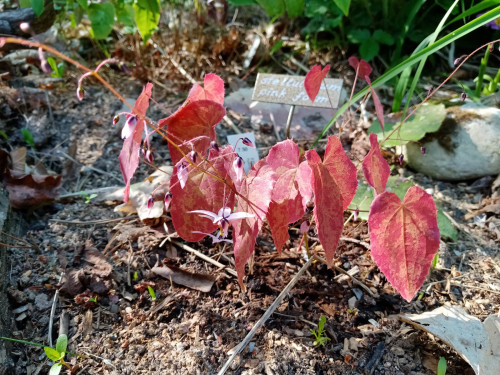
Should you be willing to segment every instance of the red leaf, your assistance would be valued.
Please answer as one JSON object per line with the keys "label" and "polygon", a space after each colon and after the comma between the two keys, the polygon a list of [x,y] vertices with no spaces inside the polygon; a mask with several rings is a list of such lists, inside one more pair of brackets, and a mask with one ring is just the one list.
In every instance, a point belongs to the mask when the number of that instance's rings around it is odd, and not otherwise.
{"label": "red leaf", "polygon": [[389,176],[390,176],[390,168],[388,163],[382,156],[376,134],[372,133],[369,136],[371,145],[371,149],[364,159],[362,165],[364,174],[368,182],[375,190],[378,195],[385,191],[386,184]]}
{"label": "red leaf", "polygon": [[186,103],[201,100],[210,100],[215,102],[223,106],[224,100],[224,82],[218,75],[211,73],[205,75],[204,82],[204,88],[198,84],[194,84],[190,91],[186,100]]}
{"label": "red leaf", "polygon": [[[129,198],[129,193],[131,180],[139,164],[139,152],[144,126],[144,121],[138,116],[136,126],[132,135],[125,140],[119,156],[120,167],[126,185],[124,193],[124,202],[127,202]],[[137,100],[134,106],[134,114],[145,116],[148,107],[152,89],[152,83],[147,83],[138,99]]]}
{"label": "red leaf", "polygon": [[379,97],[376,92],[370,84],[370,87],[374,104],[376,112],[377,118],[381,127],[382,131],[383,133],[384,131],[384,113],[382,105],[380,101]]}
{"label": "red leaf", "polygon": [[[272,200],[267,214],[267,218],[272,231],[274,242],[279,253],[289,237],[288,230],[288,225],[300,219],[303,215],[305,211],[306,205],[310,197],[310,195],[304,204],[303,198],[299,191],[298,181],[296,181],[299,169],[299,148],[292,140],[288,140],[279,143],[272,147],[266,159],[267,163],[276,172],[276,182],[272,192]],[[309,178],[306,185],[310,186]]]}
{"label": "red leaf", "polygon": [[[221,121],[225,114],[225,110],[222,105],[211,100],[198,100],[185,105],[169,117],[159,121],[159,128],[167,127],[166,132],[168,137],[178,145],[182,151],[186,154],[193,150],[205,156],[211,140],[215,140],[215,133],[214,129],[215,125]],[[182,153],[170,143],[168,146],[173,164],[175,164],[183,158]]]}
{"label": "red leaf", "polygon": [[9,193],[9,199],[12,207],[22,209],[31,208],[51,202],[58,197],[58,192],[61,185],[61,175],[35,175],[20,173],[7,169],[5,173],[4,180],[5,186]]}
{"label": "red leaf", "polygon": [[418,187],[411,187],[406,194],[402,204],[397,194],[386,192],[376,197],[370,208],[370,213],[368,221],[370,233],[371,253],[373,258],[388,280],[404,298],[409,302],[422,285],[428,273],[432,261],[439,247],[440,235],[437,223],[437,211],[431,196]]}
{"label": "red leaf", "polygon": [[275,181],[275,173],[265,160],[260,160],[251,169],[248,175],[243,181],[240,191],[241,196],[237,196],[237,211],[247,212],[255,215],[254,217],[238,220],[233,223],[233,236],[235,263],[236,270],[238,274],[238,280],[242,289],[245,289],[243,282],[243,278],[245,273],[245,266],[254,251],[256,239],[268,210],[271,200],[271,196]]}
{"label": "red leaf", "polygon": [[304,85],[307,95],[313,103],[320,89],[321,84],[323,80],[326,76],[330,68],[330,66],[328,63],[322,71],[320,65],[315,65],[307,74],[304,81]]}
{"label": "red leaf", "polygon": [[324,158],[324,164],[335,181],[339,188],[343,199],[343,211],[347,208],[355,195],[358,183],[356,178],[357,172],[356,168],[345,152],[338,137],[329,136]]}
{"label": "red leaf", "polygon": [[326,165],[322,163],[321,159],[315,150],[309,150],[306,154],[306,159],[312,172],[311,182],[314,193],[314,215],[318,237],[325,251],[325,258],[329,266],[331,266],[337,246],[343,227],[343,200],[340,189],[330,173]]}
{"label": "red leaf", "polygon": [[364,60],[363,59],[359,60],[355,57],[353,56],[348,59],[349,65],[356,71],[356,75],[359,76],[369,83],[370,83],[370,80],[369,75],[371,74],[372,70],[372,69],[368,63]]}
{"label": "red leaf", "polygon": [[[195,210],[205,210],[217,213],[223,206],[234,207],[234,194],[230,187],[192,166],[188,166],[189,173],[187,181],[184,189],[181,188],[176,173],[173,173],[170,179],[170,191],[172,195],[170,210],[173,224],[180,237],[189,242],[196,242],[201,240],[206,235],[198,233],[193,233],[193,231],[208,233],[214,232],[218,227],[212,221],[197,214],[188,212]],[[228,146],[220,151],[210,150],[208,159],[212,164],[220,175],[230,183],[225,165],[226,163],[231,164],[235,154],[232,147]],[[212,174],[216,174],[213,168],[205,161],[200,161],[198,165]]]}

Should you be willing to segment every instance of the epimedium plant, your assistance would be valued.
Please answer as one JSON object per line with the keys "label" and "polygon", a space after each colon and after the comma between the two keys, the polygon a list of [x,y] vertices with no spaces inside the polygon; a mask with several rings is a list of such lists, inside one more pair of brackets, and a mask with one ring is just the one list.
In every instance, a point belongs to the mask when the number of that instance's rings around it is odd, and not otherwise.
{"label": "epimedium plant", "polygon": [[[169,209],[173,224],[179,236],[188,242],[197,242],[209,235],[215,242],[227,239],[229,226],[233,227],[232,238],[236,268],[240,285],[244,289],[245,266],[253,253],[258,235],[265,220],[269,223],[276,248],[280,252],[289,237],[288,228],[291,223],[307,221],[314,226],[325,253],[325,262],[331,267],[343,228],[343,213],[349,206],[357,189],[356,168],[344,151],[338,137],[329,137],[323,159],[314,149],[303,152],[291,139],[281,142],[272,147],[268,155],[251,167],[248,175],[244,172],[243,161],[231,146],[221,146],[216,143],[215,126],[224,118],[224,82],[216,74],[206,74],[203,86],[194,85],[185,102],[176,112],[156,124],[145,117],[152,91],[152,83],[147,84],[136,102],[133,112],[129,113],[122,134],[125,138],[119,161],[126,185],[124,200],[128,200],[131,179],[139,163],[141,152],[145,161],[152,162],[149,139],[153,133],[158,133],[167,139],[174,169],[169,181],[169,192],[164,196],[165,208]],[[431,197],[418,187],[410,187],[402,203],[396,194],[384,191],[391,169],[381,154],[376,135],[371,134],[371,150],[363,161],[363,172],[377,195],[370,208],[369,223],[372,256],[387,278],[406,300],[410,301],[423,283],[439,245],[440,236],[436,218],[436,207]],[[317,66],[306,77],[305,88],[313,101],[328,70]],[[361,61],[355,67],[368,83],[369,68],[367,62]],[[314,202],[312,213],[307,209],[310,201]],[[251,146],[249,139],[241,139],[246,144]],[[147,204],[154,204],[152,197]]]}

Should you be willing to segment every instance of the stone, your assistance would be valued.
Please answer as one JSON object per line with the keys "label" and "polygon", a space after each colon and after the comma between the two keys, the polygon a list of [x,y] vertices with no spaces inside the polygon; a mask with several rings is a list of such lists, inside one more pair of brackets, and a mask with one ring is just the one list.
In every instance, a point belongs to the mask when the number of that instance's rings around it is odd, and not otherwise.
{"label": "stone", "polygon": [[[485,106],[471,102],[461,106],[455,106],[447,108],[447,115],[440,128],[437,132],[429,133],[417,143],[413,142],[408,143],[403,151],[409,166],[417,171],[439,180],[456,181],[474,179],[490,175],[496,175],[500,173],[500,151],[499,147],[500,133],[500,109]],[[421,145],[427,150],[424,156],[421,152]]]}

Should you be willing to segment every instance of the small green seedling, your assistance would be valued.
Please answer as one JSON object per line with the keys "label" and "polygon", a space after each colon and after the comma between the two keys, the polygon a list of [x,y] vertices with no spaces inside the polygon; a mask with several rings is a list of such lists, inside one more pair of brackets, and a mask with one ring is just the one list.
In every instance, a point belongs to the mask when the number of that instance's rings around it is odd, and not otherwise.
{"label": "small green seedling", "polygon": [[0,136],[3,137],[7,142],[8,140],[8,136],[5,131],[0,130]]}
{"label": "small green seedling", "polygon": [[58,64],[57,64],[55,59],[51,57],[48,57],[47,60],[52,70],[51,77],[56,78],[63,78],[65,71],[65,64],[62,62]]}
{"label": "small green seedling", "polygon": [[68,341],[67,335],[63,334],[58,337],[56,344],[56,348],[52,348],[44,345],[28,341],[14,339],[6,337],[0,337],[0,339],[35,346],[44,348],[45,353],[49,359],[55,362],[52,366],[50,370],[49,375],[58,375],[61,371],[63,365],[67,367],[71,372],[72,368],[71,365],[64,361],[65,354],[69,354],[75,356],[83,357],[84,356],[66,351],[67,347]]}
{"label": "small green seedling", "polygon": [[136,281],[138,280],[138,273],[136,270],[133,275],[133,280]]}
{"label": "small green seedling", "polygon": [[348,309],[348,313],[351,314],[356,315],[358,311],[357,308],[353,308],[355,309]]}
{"label": "small green seedling", "polygon": [[97,197],[97,194],[90,194],[90,195],[83,192],[82,191],[81,196],[85,199],[85,203],[88,204],[90,203],[92,199]]}
{"label": "small green seedling", "polygon": [[431,265],[431,269],[435,269],[438,263],[439,259],[439,255],[437,252],[433,259]]}
{"label": "small green seedling", "polygon": [[29,145],[34,149],[35,147],[34,140],[32,135],[30,131],[26,128],[22,128],[21,131],[25,142]]}
{"label": "small green seedling", "polygon": [[315,336],[315,340],[313,344],[315,346],[325,346],[326,342],[330,340],[331,339],[326,336],[324,336],[324,326],[326,322],[326,317],[322,315],[321,316],[318,324],[318,328],[317,331],[312,329],[310,329],[311,333]]}
{"label": "small green seedling", "polygon": [[148,285],[148,291],[152,299],[152,301],[156,301],[156,296],[154,291],[152,287]]}
{"label": "small green seedling", "polygon": [[441,357],[438,363],[437,371],[437,375],[445,375],[446,373],[447,367],[447,363],[445,358],[443,357]]}

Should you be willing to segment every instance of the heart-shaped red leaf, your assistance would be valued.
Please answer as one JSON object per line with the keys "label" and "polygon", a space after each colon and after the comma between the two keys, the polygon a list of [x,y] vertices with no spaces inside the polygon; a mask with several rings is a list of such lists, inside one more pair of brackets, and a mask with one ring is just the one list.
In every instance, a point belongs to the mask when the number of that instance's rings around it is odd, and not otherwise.
{"label": "heart-shaped red leaf", "polygon": [[349,205],[355,195],[358,183],[356,178],[357,172],[356,168],[345,152],[338,137],[329,136],[324,158],[324,164],[335,181],[341,192],[343,200],[343,209],[345,210]]}
{"label": "heart-shaped red leaf", "polygon": [[372,69],[368,63],[364,60],[363,59],[359,60],[354,56],[353,56],[348,59],[348,61],[350,65],[356,72],[356,76],[359,76],[369,83],[370,83],[370,80],[369,75],[371,74],[372,70]]}
{"label": "heart-shaped red leaf", "polygon": [[223,106],[224,100],[224,82],[218,75],[211,73],[204,76],[204,88],[198,84],[194,84],[188,95],[186,102],[193,102],[199,100],[210,100],[215,102]]}
{"label": "heart-shaped red leaf", "polygon": [[254,251],[256,239],[267,213],[271,199],[272,191],[276,180],[273,168],[269,166],[265,160],[260,160],[251,169],[247,177],[243,180],[239,192],[242,196],[237,196],[237,212],[246,212],[256,215],[253,217],[238,220],[233,223],[233,239],[234,247],[235,265],[238,276],[238,280],[242,289],[245,289],[243,282],[243,278],[245,273],[245,266]]}
{"label": "heart-shaped red leaf", "polygon": [[275,145],[271,149],[266,159],[269,166],[274,169],[276,176],[276,182],[272,194],[272,200],[267,214],[267,218],[270,226],[277,251],[280,252],[285,243],[289,239],[288,229],[288,225],[300,219],[303,215],[305,211],[305,205],[310,198],[303,204],[303,198],[299,191],[298,183],[296,180],[299,167],[299,148],[292,140],[286,140]]}
{"label": "heart-shaped red leaf", "polygon": [[312,172],[311,182],[314,194],[314,216],[318,237],[322,245],[325,252],[325,256],[328,266],[332,265],[334,256],[343,228],[343,198],[340,189],[327,168],[315,150],[309,150],[306,154],[306,159]]}
{"label": "heart-shaped red leaf", "polygon": [[138,99],[137,100],[134,106],[134,114],[141,115],[137,117],[137,123],[132,134],[125,140],[121,151],[119,155],[120,168],[126,185],[124,192],[124,202],[128,202],[131,180],[139,164],[139,153],[144,127],[144,120],[141,119],[141,116],[144,117],[148,108],[152,90],[152,83],[147,83]]}
{"label": "heart-shaped red leaf", "polygon": [[376,197],[370,208],[370,213],[368,221],[370,234],[371,252],[373,258],[387,279],[406,300],[410,301],[422,285],[428,273],[432,261],[439,247],[440,235],[437,223],[437,213],[434,201],[431,196],[418,187],[411,187],[406,194],[402,203],[396,194],[385,192]]}
{"label": "heart-shaped red leaf", "polygon": [[[184,189],[181,188],[176,173],[172,174],[170,181],[170,191],[172,195],[170,210],[173,224],[180,237],[187,241],[194,242],[200,241],[206,235],[192,232],[195,231],[206,233],[210,233],[216,230],[217,226],[210,220],[195,213],[189,213],[189,211],[200,210],[204,210],[216,213],[224,206],[229,207],[234,207],[234,194],[231,187],[201,171],[192,166],[188,166],[189,173]],[[231,183],[227,171],[225,167],[226,163],[231,165],[235,155],[233,148],[229,146],[219,151],[210,150],[208,159],[213,166],[211,166],[205,161],[200,161],[198,165],[206,171],[215,175],[219,173],[222,178]]]}
{"label": "heart-shaped red leaf", "polygon": [[304,85],[307,95],[313,103],[320,89],[322,82],[326,76],[331,66],[328,64],[322,70],[320,65],[315,65],[307,74],[304,81]]}
{"label": "heart-shaped red leaf", "polygon": [[362,168],[365,176],[368,182],[375,190],[378,195],[385,191],[386,184],[390,174],[390,168],[388,163],[382,156],[376,134],[372,133],[369,136],[371,147],[370,151],[365,157],[362,164]]}
{"label": "heart-shaped red leaf", "polygon": [[[210,144],[211,140],[215,140],[215,134],[214,127],[221,121],[225,114],[225,110],[222,105],[211,100],[198,100],[186,104],[169,117],[159,121],[159,128],[167,127],[166,132],[168,137],[179,146],[180,149],[186,154],[193,150],[202,155],[206,155],[206,152]],[[175,147],[169,143],[169,149],[172,161],[175,164],[183,158],[182,153]]]}

